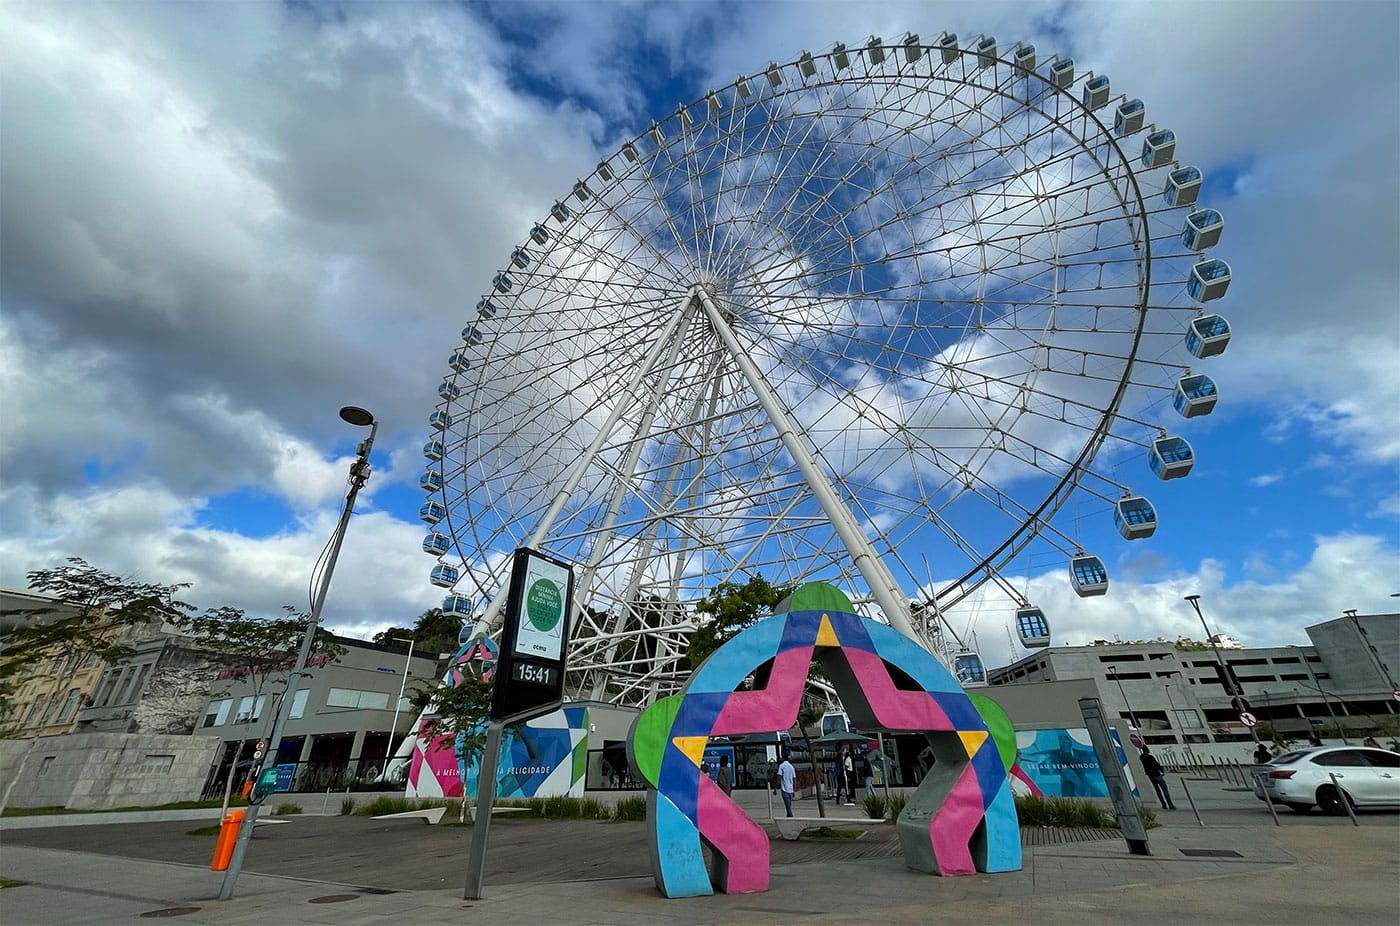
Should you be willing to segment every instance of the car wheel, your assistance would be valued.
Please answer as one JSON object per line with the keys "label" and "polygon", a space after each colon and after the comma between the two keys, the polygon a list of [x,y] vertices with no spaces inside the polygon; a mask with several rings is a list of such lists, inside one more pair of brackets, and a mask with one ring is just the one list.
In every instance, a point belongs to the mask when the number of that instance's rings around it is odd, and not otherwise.
{"label": "car wheel", "polygon": [[1294,802],[1289,802],[1285,805],[1295,813],[1306,814],[1310,812],[1314,805]]}
{"label": "car wheel", "polygon": [[1317,801],[1324,813],[1334,816],[1339,816],[1347,813],[1344,800],[1349,800],[1341,795],[1335,787],[1325,786],[1317,790]]}

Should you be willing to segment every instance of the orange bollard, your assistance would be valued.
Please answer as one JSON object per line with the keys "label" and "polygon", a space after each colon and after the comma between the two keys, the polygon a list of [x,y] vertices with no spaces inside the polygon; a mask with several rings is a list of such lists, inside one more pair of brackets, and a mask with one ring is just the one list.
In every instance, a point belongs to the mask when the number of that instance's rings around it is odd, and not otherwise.
{"label": "orange bollard", "polygon": [[211,864],[211,871],[223,871],[227,869],[235,847],[238,831],[246,815],[246,809],[242,808],[228,811],[222,819],[220,830],[216,843],[214,855]]}

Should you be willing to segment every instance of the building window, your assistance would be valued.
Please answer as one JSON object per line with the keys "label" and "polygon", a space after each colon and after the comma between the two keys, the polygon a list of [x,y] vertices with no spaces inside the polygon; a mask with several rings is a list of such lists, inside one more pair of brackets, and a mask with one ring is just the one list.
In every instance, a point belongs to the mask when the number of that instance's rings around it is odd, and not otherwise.
{"label": "building window", "polygon": [[226,722],[232,702],[230,698],[210,702],[201,727],[221,726]]}
{"label": "building window", "polygon": [[57,704],[59,696],[59,692],[52,692],[48,697],[40,721],[41,726],[48,724],[54,708]]}
{"label": "building window", "polygon": [[169,775],[173,767],[175,755],[152,755],[148,754],[144,758],[142,763],[137,770],[137,774],[145,776]]}
{"label": "building window", "polygon": [[56,756],[45,756],[41,761],[37,774],[39,778],[46,776],[54,763]]}
{"label": "building window", "polygon": [[326,704],[330,707],[362,709],[388,709],[388,693],[339,688],[331,688],[328,693]]}
{"label": "building window", "polygon": [[253,700],[252,696],[243,696],[239,701],[234,721],[235,724],[248,723],[252,721],[252,710]]}
{"label": "building window", "polygon": [[67,721],[73,712],[81,695],[81,690],[78,688],[72,688],[68,693],[57,719],[57,723],[62,723]]}
{"label": "building window", "polygon": [[37,696],[32,704],[24,722],[24,726],[30,726],[35,724],[46,698],[46,694],[41,694]]}
{"label": "building window", "polygon": [[304,715],[306,705],[308,701],[309,693],[309,689],[302,689],[295,692],[293,696],[289,714],[289,719],[301,719]]}

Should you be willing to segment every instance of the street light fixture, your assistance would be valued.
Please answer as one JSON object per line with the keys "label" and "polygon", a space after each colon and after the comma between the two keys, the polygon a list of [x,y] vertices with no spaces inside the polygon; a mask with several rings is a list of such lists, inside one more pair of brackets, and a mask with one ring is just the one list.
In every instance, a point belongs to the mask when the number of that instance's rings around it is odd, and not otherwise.
{"label": "street light fixture", "polygon": [[1141,727],[1128,699],[1119,678],[1118,669],[1115,665],[1111,665],[1107,667],[1111,673],[1110,677],[1115,681],[1128,711],[1131,723],[1134,730],[1141,731]]}
{"label": "street light fixture", "polygon": [[[272,756],[275,763],[285,725],[284,711],[293,703],[295,692],[292,686],[303,676],[320,623],[322,609],[358,492],[368,480],[370,473],[369,457],[377,431],[378,423],[370,412],[357,406],[345,406],[338,411],[341,419],[354,426],[371,428],[368,437],[357,445],[355,460],[350,464],[347,492],[340,517],[331,535],[303,640],[289,678],[287,688],[275,714],[273,728],[264,754]],[[250,801],[235,843],[235,847],[218,896],[221,901],[231,899],[249,840],[261,805]],[[261,767],[260,760],[249,773],[256,779]]]}
{"label": "street light fixture", "polygon": [[1326,709],[1337,731],[1341,737],[1344,745],[1349,745],[1344,730],[1332,708],[1326,692],[1321,686],[1320,681],[1313,672],[1309,662],[1307,652],[1300,646],[1290,646],[1290,648],[1298,650],[1304,668],[1313,682],[1313,688],[1321,694]]}
{"label": "street light fixture", "polygon": [[[1243,713],[1247,707],[1242,686],[1237,689],[1223,656],[1220,651],[1216,638],[1211,634],[1199,605],[1200,596],[1196,594],[1184,596],[1184,600],[1190,603],[1201,622],[1207,641],[1211,646],[1219,667],[1222,685],[1231,697],[1232,704],[1238,712]],[[1260,743],[1256,727],[1250,725],[1249,730],[1252,738],[1256,744]]]}
{"label": "street light fixture", "polygon": [[393,756],[397,722],[406,687],[415,640],[413,637],[405,638],[391,637],[390,640],[394,642],[407,642],[409,646],[405,662],[405,666],[399,694],[395,703],[395,707],[389,735],[389,741],[383,767],[381,771],[381,781],[387,774],[387,767]]}

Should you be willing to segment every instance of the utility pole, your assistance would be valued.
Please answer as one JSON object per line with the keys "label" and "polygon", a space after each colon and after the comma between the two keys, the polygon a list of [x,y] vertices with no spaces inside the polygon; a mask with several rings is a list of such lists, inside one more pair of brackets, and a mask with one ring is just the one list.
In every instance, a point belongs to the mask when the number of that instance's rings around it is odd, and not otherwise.
{"label": "utility pole", "polygon": [[[1241,686],[1236,685],[1234,676],[1230,671],[1215,638],[1211,633],[1199,606],[1200,595],[1192,594],[1183,599],[1191,604],[1202,624],[1207,640],[1213,651],[1219,667],[1222,685],[1230,696],[1232,704],[1238,713],[1242,713],[1248,710],[1249,705]],[[1248,726],[1252,738],[1256,745],[1260,743],[1256,726]]]}

